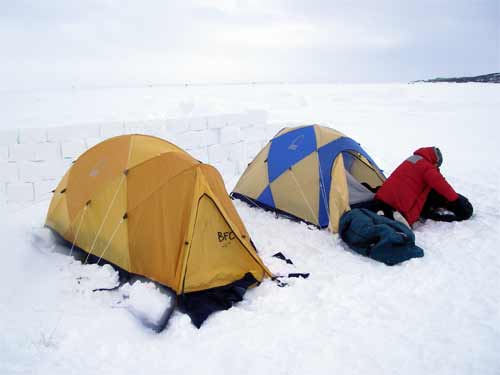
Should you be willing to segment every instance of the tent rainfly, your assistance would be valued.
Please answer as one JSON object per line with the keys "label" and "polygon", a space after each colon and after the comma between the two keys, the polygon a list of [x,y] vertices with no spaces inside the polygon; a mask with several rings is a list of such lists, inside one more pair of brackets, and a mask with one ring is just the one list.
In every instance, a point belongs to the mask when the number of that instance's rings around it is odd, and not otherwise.
{"label": "tent rainfly", "polygon": [[55,190],[47,215],[46,224],[68,243],[82,250],[98,262],[105,261],[130,274],[143,276],[168,287],[180,296],[188,313],[197,310],[189,316],[198,327],[211,311],[222,309],[203,298],[205,292],[211,295],[221,289],[227,295],[232,285],[237,285],[240,300],[246,288],[259,282],[270,273],[258,255],[243,224],[228,195],[219,172],[213,167],[196,160],[180,148],[162,139],[143,135],[123,135],[106,140],[83,153],[70,167]]}
{"label": "tent rainfly", "polygon": [[248,166],[232,192],[232,197],[240,199],[253,205],[313,224],[321,228],[329,227],[331,231],[337,232],[340,216],[349,210],[351,205],[371,199],[375,188],[379,187],[385,179],[383,173],[368,154],[354,140],[331,128],[315,125],[298,127],[284,128],[265,146]]}

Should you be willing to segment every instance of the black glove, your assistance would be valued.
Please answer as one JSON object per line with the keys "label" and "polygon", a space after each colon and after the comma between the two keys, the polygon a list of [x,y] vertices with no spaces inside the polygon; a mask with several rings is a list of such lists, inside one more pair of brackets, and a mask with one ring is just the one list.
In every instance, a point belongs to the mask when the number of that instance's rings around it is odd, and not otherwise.
{"label": "black glove", "polygon": [[473,207],[467,198],[462,195],[458,194],[459,198],[449,204],[449,208],[455,215],[457,221],[461,221],[469,219],[473,213]]}

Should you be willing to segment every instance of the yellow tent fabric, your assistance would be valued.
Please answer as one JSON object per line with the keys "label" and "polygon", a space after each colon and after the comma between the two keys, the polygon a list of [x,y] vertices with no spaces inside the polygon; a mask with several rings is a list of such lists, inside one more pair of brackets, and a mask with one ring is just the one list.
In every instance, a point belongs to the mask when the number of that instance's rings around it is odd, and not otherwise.
{"label": "yellow tent fabric", "polygon": [[246,230],[226,191],[221,177],[217,170],[209,165],[203,164],[178,147],[160,138],[142,135],[125,135],[109,139],[86,151],[73,163],[55,190],[47,215],[46,224],[66,240],[88,253],[118,266],[128,272],[147,277],[169,287],[178,294],[204,290],[230,284],[250,273],[258,281],[271,274],[257,254]]}
{"label": "yellow tent fabric", "polygon": [[340,216],[350,209],[350,205],[371,197],[373,193],[366,186],[373,188],[380,186],[385,179],[383,173],[359,144],[339,131],[319,125],[310,125],[283,129],[265,146],[248,166],[231,195],[256,206],[275,211],[313,224],[320,227],[329,227],[331,231],[337,232]]}

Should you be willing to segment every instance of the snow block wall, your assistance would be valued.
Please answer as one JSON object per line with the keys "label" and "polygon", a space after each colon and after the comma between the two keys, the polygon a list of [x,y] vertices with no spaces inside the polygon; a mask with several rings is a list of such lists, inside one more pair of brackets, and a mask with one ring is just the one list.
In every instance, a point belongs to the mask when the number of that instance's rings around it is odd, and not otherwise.
{"label": "snow block wall", "polygon": [[60,179],[71,164],[83,151],[108,138],[124,134],[137,133],[158,136],[174,143],[183,148],[200,161],[214,165],[223,175],[233,176],[242,172],[257,153],[278,130],[278,126],[268,126],[267,121],[267,111],[249,111],[248,112],[204,117],[194,117],[186,119],[167,119],[71,126],[25,129],[16,129],[0,131],[0,205],[12,203],[39,201],[49,198],[51,192],[57,185]]}

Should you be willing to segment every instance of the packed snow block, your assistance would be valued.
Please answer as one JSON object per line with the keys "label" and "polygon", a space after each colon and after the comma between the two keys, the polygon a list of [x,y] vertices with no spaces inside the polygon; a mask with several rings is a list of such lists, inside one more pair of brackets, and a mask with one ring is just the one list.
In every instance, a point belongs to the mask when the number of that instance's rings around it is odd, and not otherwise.
{"label": "packed snow block", "polygon": [[13,130],[8,130],[0,131],[0,146],[7,146],[18,143],[18,130],[16,129],[11,129]]}
{"label": "packed snow block", "polygon": [[47,129],[45,128],[27,128],[25,129],[21,128],[23,129],[19,129],[19,143],[23,144],[24,143],[39,143],[46,142],[47,140]]}
{"label": "packed snow block", "polygon": [[235,162],[235,170],[237,174],[237,175],[241,175],[246,169],[248,167],[249,163],[242,159],[238,161],[233,161],[234,164]]}
{"label": "packed snow block", "polygon": [[70,159],[58,159],[60,160],[47,161],[48,167],[44,176],[44,180],[51,179],[60,179],[67,171],[72,164],[74,162]]}
{"label": "packed snow block", "polygon": [[8,146],[0,146],[0,161],[7,161],[9,158],[9,150]]}
{"label": "packed snow block", "polygon": [[192,149],[203,147],[204,144],[203,139],[203,132],[188,132],[180,134],[175,134],[173,138],[175,139],[174,143],[183,148],[187,148]]}
{"label": "packed snow block", "polygon": [[145,127],[153,129],[164,129],[165,125],[166,125],[167,121],[166,119],[160,119],[150,119],[145,121],[144,124]]}
{"label": "packed snow block", "polygon": [[149,120],[145,121],[126,122],[124,126],[124,134],[142,134],[154,136],[160,136],[164,132],[165,124],[165,120]]}
{"label": "packed snow block", "polygon": [[25,161],[21,161],[17,163],[19,171],[19,181],[24,182],[31,182],[38,181],[43,179],[45,174],[49,172],[47,163],[39,162]]}
{"label": "packed snow block", "polygon": [[165,125],[165,132],[168,134],[178,134],[186,132],[189,130],[189,121],[186,119],[167,119]]}
{"label": "packed snow block", "polygon": [[145,127],[144,122],[139,121],[135,121],[133,122],[126,122],[124,125],[124,134],[146,134],[146,130]]}
{"label": "packed snow block", "polygon": [[208,129],[214,129],[219,128],[223,126],[219,121],[219,116],[209,116],[205,117]]}
{"label": "packed snow block", "polygon": [[186,149],[186,151],[196,159],[202,162],[207,163],[208,161],[208,151],[207,147],[201,147],[203,148],[190,149]]}
{"label": "packed snow block", "polygon": [[234,162],[229,161],[225,160],[226,161],[212,162],[211,160],[210,164],[211,164],[220,172],[223,177],[231,177],[235,175],[236,173],[236,166]]}
{"label": "packed snow block", "polygon": [[208,129],[203,131],[199,131],[201,138],[201,146],[208,146],[221,143],[219,141],[219,129]]}
{"label": "packed snow block", "polygon": [[44,142],[46,143],[17,144],[10,146],[9,158],[13,161],[35,161],[50,160],[59,159],[61,156],[59,143],[49,142]]}
{"label": "packed snow block", "polygon": [[241,131],[239,126],[226,126],[222,128],[220,128],[220,143],[223,144],[233,144],[239,142],[241,139]]}
{"label": "packed snow block", "polygon": [[231,145],[226,145],[227,153],[227,159],[234,162],[238,162],[243,159],[245,154],[244,150],[245,146],[243,141],[238,143],[230,144]]}
{"label": "packed snow block", "polygon": [[204,117],[193,117],[188,120],[189,124],[189,129],[195,131],[207,129],[207,119]]}
{"label": "packed snow block", "polygon": [[33,183],[28,182],[26,183],[7,183],[6,188],[6,194],[7,202],[25,202],[34,200],[34,188]]}
{"label": "packed snow block", "polygon": [[82,153],[86,150],[86,145],[84,140],[82,139],[83,140],[78,140],[67,142],[62,142],[61,145],[62,157],[66,159],[72,159],[76,158]]}
{"label": "packed snow block", "polygon": [[105,139],[98,137],[89,137],[84,140],[86,148],[88,149],[91,148],[97,144],[103,141]]}
{"label": "packed snow block", "polygon": [[258,141],[256,142],[246,142],[245,140],[244,145],[244,156],[243,160],[247,163],[254,159],[257,154],[261,149],[262,148],[261,144],[262,143]]}
{"label": "packed snow block", "polygon": [[226,114],[214,116],[207,117],[207,127],[210,128],[221,128],[227,126],[240,124],[242,119],[242,115],[241,114],[233,113],[229,113],[231,114]]}
{"label": "packed snow block", "polygon": [[274,137],[278,132],[281,128],[277,130],[274,128],[266,124],[262,124],[260,125],[256,125],[254,129],[254,131],[258,134],[260,134],[260,140],[268,140],[274,138]]}
{"label": "packed snow block", "polygon": [[149,120],[145,122],[144,126],[145,130],[145,134],[146,134],[158,137],[162,137],[163,134],[165,130],[165,125],[166,121],[164,120]]}
{"label": "packed snow block", "polygon": [[144,134],[155,137],[163,138],[164,136],[164,130],[160,128],[145,126],[143,135]]}
{"label": "packed snow block", "polygon": [[227,160],[227,148],[225,145],[217,144],[216,145],[212,145],[208,147],[208,159],[209,163],[217,163],[222,162]]}
{"label": "packed snow block", "polygon": [[31,144],[14,144],[10,146],[9,147],[9,159],[12,161],[30,160],[34,160],[35,158],[35,151]]}
{"label": "packed snow block", "polygon": [[48,198],[52,195],[52,191],[57,187],[58,181],[59,180],[54,179],[53,180],[49,180],[39,181],[34,183],[34,188],[35,200],[38,201]]}
{"label": "packed snow block", "polygon": [[44,143],[34,144],[35,150],[35,160],[56,160],[61,158],[61,147],[59,143],[49,142]]}
{"label": "packed snow block", "polygon": [[241,138],[247,142],[253,142],[260,141],[266,138],[262,133],[262,129],[258,127],[254,126],[247,126],[241,128]]}
{"label": "packed snow block", "polygon": [[112,123],[107,123],[100,126],[100,134],[96,135],[96,137],[100,136],[101,138],[105,139],[120,135],[125,134],[124,124],[120,122],[114,122]]}
{"label": "packed snow block", "polygon": [[[30,161],[22,161],[17,163],[19,170],[19,181],[24,182],[32,182],[55,178],[59,176],[60,169],[54,167],[56,163],[52,163],[45,161],[40,161],[36,162]],[[57,166],[59,165],[57,162]]]}
{"label": "packed snow block", "polygon": [[182,131],[178,131],[178,127],[177,129],[173,124],[168,124],[170,125],[165,125],[165,126],[162,132],[159,136],[169,141],[175,137],[177,135],[186,132],[186,130]]}
{"label": "packed snow block", "polygon": [[253,125],[251,120],[251,116],[248,115],[248,113],[242,113],[230,121],[229,125],[236,125],[240,127],[243,127]]}
{"label": "packed snow block", "polygon": [[18,181],[18,168],[17,163],[13,162],[6,162],[2,161],[1,163],[0,161],[0,182],[13,182]]}
{"label": "packed snow block", "polygon": [[251,111],[247,111],[247,113],[248,123],[252,125],[262,125],[267,123],[268,119],[268,112],[263,110],[249,110]]}
{"label": "packed snow block", "polygon": [[224,126],[229,126],[236,125],[238,126],[246,123],[246,116],[245,114],[237,113],[228,113],[230,114],[221,115],[221,120],[224,124]]}
{"label": "packed snow block", "polygon": [[6,202],[6,183],[2,182],[0,182],[0,206],[4,205]]}
{"label": "packed snow block", "polygon": [[[285,127],[286,126],[281,123],[268,123],[266,127],[269,134],[269,138],[273,138],[277,133]],[[293,125],[296,126],[300,126],[298,125]]]}
{"label": "packed snow block", "polygon": [[267,125],[259,125],[261,126],[256,126],[255,130],[259,135],[260,133],[260,140],[263,141],[268,141],[273,138],[276,134],[277,132],[274,131],[274,129],[270,129]]}
{"label": "packed snow block", "polygon": [[[180,142],[179,141],[182,136],[180,135],[182,134],[172,133],[164,133],[162,137],[164,139],[170,142],[180,146]],[[193,148],[195,148],[194,146]]]}
{"label": "packed snow block", "polygon": [[47,137],[48,141],[52,142],[63,141],[70,141],[80,137],[82,139],[90,137],[97,137],[100,135],[100,131],[99,126],[95,125],[82,125],[78,126],[51,127],[47,129]]}

